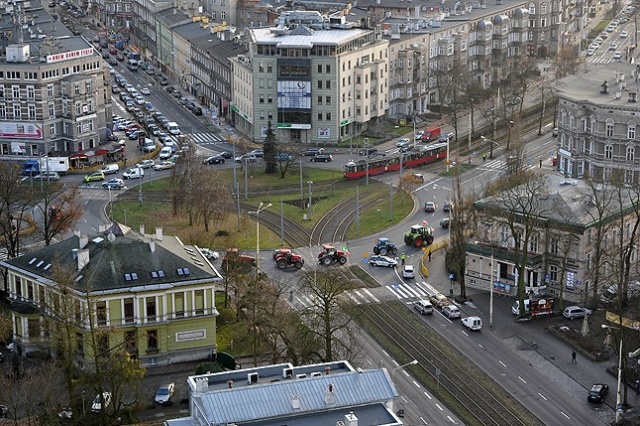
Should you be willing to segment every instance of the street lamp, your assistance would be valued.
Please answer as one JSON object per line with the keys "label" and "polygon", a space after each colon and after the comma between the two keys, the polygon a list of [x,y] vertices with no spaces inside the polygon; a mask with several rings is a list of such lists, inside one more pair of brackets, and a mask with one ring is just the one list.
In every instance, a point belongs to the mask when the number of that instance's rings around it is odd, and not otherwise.
{"label": "street lamp", "polygon": [[615,424],[619,424],[620,420],[620,414],[622,410],[621,399],[621,381],[622,375],[623,341],[623,333],[621,328],[610,326],[605,324],[601,324],[602,329],[619,330],[620,332],[619,355],[618,373],[617,382],[616,403],[615,412],[616,410],[615,419]]}
{"label": "street lamp", "polygon": [[309,220],[313,219],[312,218],[312,187],[313,181],[308,181],[309,195],[308,210]]}
{"label": "street lamp", "polygon": [[486,136],[482,136],[480,137],[483,142],[489,142],[490,144],[490,156],[489,156],[492,160],[493,156],[493,149],[494,145],[498,145],[498,143],[492,140],[485,137]]}
{"label": "street lamp", "polygon": [[259,273],[259,261],[260,239],[260,234],[259,213],[272,206],[272,204],[265,205],[261,202],[258,208],[255,212],[251,211],[250,210],[249,214],[256,214],[256,268]]}
{"label": "street lamp", "polygon": [[368,187],[369,181],[369,154],[368,150],[369,144],[369,138],[365,138],[364,143],[365,152],[366,160],[365,158],[366,164],[366,176],[365,183]]}
{"label": "street lamp", "polygon": [[392,369],[391,374],[391,378],[393,381],[394,373],[399,369],[401,369],[410,365],[414,365],[418,364],[418,361],[414,359],[414,360],[411,361],[405,364],[399,366]]}

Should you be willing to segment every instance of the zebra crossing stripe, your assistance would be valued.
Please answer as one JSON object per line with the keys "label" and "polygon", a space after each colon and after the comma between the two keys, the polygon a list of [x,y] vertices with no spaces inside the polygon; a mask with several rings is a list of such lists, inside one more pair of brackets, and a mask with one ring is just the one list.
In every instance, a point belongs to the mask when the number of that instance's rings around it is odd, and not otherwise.
{"label": "zebra crossing stripe", "polygon": [[399,284],[398,284],[396,289],[394,285],[394,289],[405,298],[410,297],[408,298],[413,297],[413,294],[406,290],[403,285]]}
{"label": "zebra crossing stripe", "polygon": [[424,292],[423,294],[422,292],[412,288],[411,287],[411,286],[407,284],[402,286],[405,291],[412,293],[411,297],[420,297],[420,298],[424,296]]}
{"label": "zebra crossing stripe", "polygon": [[425,282],[421,282],[421,285],[424,286],[425,290],[428,295],[438,293],[438,290],[437,290],[432,286],[429,284]]}
{"label": "zebra crossing stripe", "polygon": [[353,292],[345,292],[345,293],[352,301],[354,303],[357,305],[361,304],[361,302],[351,293]]}
{"label": "zebra crossing stripe", "polygon": [[391,293],[395,295],[397,299],[401,299],[405,297],[404,296],[399,294],[394,286],[385,286]]}
{"label": "zebra crossing stripe", "polygon": [[380,300],[367,289],[365,288],[360,289],[365,293],[372,299],[373,299],[375,303],[380,303]]}

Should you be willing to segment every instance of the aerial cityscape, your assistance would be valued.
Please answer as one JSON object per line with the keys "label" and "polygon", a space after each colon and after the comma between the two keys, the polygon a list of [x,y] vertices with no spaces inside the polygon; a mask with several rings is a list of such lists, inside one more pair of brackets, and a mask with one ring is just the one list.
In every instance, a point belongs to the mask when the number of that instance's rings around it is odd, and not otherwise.
{"label": "aerial cityscape", "polygon": [[106,425],[133,424],[177,426],[240,425],[640,425],[640,141],[640,66],[638,62],[638,4],[629,1],[405,0],[363,0],[347,3],[313,0],[167,1],[117,0],[11,0],[0,6],[0,425]]}

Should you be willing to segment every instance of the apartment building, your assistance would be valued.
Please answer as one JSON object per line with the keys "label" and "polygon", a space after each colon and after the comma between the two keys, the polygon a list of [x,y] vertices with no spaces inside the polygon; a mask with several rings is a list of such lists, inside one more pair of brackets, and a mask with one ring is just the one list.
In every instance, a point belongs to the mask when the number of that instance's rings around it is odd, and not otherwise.
{"label": "apartment building", "polygon": [[558,169],[566,176],[576,178],[590,177],[599,181],[608,181],[616,171],[623,177],[625,183],[636,185],[640,178],[640,117],[640,106],[637,102],[640,98],[640,71],[636,66],[620,60],[603,68],[596,65],[587,67],[586,71],[574,76],[569,76],[559,81],[556,88],[559,101],[557,109],[558,129]]}
{"label": "apartment building", "polygon": [[[524,275],[525,295],[549,295],[557,298],[561,296],[565,302],[585,303],[587,295],[592,296],[595,273],[599,271],[599,294],[607,288],[619,273],[619,257],[617,247],[628,243],[632,235],[631,231],[636,219],[632,201],[623,194],[621,204],[616,201],[606,206],[598,205],[596,200],[606,199],[603,193],[613,189],[605,187],[590,188],[584,181],[567,179],[555,174],[549,174],[547,193],[539,195],[532,205],[538,206],[533,213],[541,214],[528,238],[528,256]],[[518,273],[515,264],[520,261],[514,249],[518,244],[521,251],[526,231],[522,222],[516,220],[516,236],[512,232],[507,221],[507,213],[503,193],[474,202],[474,207],[477,217],[477,228],[474,233],[474,241],[467,245],[465,282],[468,287],[489,290],[492,285],[495,292],[515,296],[517,292]],[[600,265],[596,265],[596,247],[601,232],[601,248],[608,255],[605,262],[603,258]],[[631,264],[636,265],[638,259],[637,250],[632,250]],[[638,269],[632,265],[631,277],[638,277]],[[524,215],[521,211],[509,212],[515,216]]]}
{"label": "apartment building", "polygon": [[237,128],[255,141],[260,141],[265,137],[268,121],[273,122],[278,140],[298,143],[332,143],[358,135],[373,123],[385,117],[388,106],[388,42],[372,29],[356,27],[342,16],[326,19],[318,12],[285,12],[277,21],[277,27],[249,30],[249,54],[233,58],[233,119]]}
{"label": "apartment building", "polygon": [[195,246],[184,245],[177,237],[164,236],[161,227],[152,235],[145,235],[143,227],[138,234],[117,223],[91,237],[79,235],[0,263],[8,272],[8,299],[11,303],[13,338],[20,353],[43,352],[54,356],[69,333],[60,333],[60,326],[71,327],[76,364],[89,366],[96,355],[124,349],[145,367],[204,359],[216,352],[216,315],[214,284],[222,278]]}

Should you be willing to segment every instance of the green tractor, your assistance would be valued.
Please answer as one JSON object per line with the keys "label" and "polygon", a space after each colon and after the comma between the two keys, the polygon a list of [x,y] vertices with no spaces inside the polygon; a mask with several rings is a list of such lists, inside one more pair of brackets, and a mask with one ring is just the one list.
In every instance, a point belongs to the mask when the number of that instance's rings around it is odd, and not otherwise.
{"label": "green tractor", "polygon": [[434,229],[430,227],[425,223],[421,224],[417,224],[412,226],[409,232],[405,233],[404,238],[405,244],[416,247],[423,247],[432,244],[434,240]]}
{"label": "green tractor", "polygon": [[391,243],[389,239],[381,237],[376,240],[373,250],[374,254],[379,255],[387,255],[389,254],[394,256],[398,253],[395,244]]}

